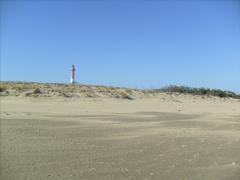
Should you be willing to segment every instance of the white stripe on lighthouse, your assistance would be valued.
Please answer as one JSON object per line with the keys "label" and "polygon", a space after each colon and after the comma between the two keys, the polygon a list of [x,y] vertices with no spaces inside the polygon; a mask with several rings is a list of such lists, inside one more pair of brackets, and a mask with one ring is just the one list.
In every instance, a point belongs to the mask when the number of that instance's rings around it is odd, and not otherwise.
{"label": "white stripe on lighthouse", "polygon": [[74,65],[71,66],[70,75],[70,83],[73,84],[74,83],[75,73],[75,69]]}

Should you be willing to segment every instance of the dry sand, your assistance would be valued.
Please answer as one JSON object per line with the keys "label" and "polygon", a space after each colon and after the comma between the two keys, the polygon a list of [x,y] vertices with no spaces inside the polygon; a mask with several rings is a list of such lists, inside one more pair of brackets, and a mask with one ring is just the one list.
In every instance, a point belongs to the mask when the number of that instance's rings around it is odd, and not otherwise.
{"label": "dry sand", "polygon": [[73,180],[87,179],[106,180],[121,179],[144,180],[148,179],[179,180],[240,180],[240,101],[232,99],[209,98],[197,96],[179,95],[170,95],[162,93],[155,97],[148,97],[131,100],[104,98],[52,98],[5,97],[1,97],[1,139],[0,153],[1,157],[0,174],[2,180]]}

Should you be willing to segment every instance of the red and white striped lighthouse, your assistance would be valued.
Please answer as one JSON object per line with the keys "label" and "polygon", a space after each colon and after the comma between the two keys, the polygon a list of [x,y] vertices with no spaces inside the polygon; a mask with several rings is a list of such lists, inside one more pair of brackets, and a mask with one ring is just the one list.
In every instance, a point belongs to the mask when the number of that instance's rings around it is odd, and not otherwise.
{"label": "red and white striped lighthouse", "polygon": [[74,65],[71,66],[70,75],[70,83],[73,84],[74,84],[75,73],[75,69]]}

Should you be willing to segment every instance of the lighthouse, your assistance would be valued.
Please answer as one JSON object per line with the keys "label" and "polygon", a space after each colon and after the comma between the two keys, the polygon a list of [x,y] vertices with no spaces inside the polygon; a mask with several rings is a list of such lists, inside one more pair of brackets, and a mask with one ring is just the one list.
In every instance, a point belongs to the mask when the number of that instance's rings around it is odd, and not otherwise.
{"label": "lighthouse", "polygon": [[74,65],[71,66],[70,75],[70,83],[73,84],[74,84],[75,73],[75,69]]}

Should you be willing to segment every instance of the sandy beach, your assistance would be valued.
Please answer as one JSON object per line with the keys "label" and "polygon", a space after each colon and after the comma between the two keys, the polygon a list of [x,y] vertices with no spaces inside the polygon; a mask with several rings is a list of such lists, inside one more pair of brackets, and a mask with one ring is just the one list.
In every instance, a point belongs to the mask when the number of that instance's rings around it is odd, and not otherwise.
{"label": "sandy beach", "polygon": [[9,0],[0,0],[0,180],[240,180],[240,5],[240,0],[172,0]]}
{"label": "sandy beach", "polygon": [[1,144],[0,148],[1,162],[1,179],[8,180],[28,180],[33,179],[37,180],[84,179],[99,179],[104,180],[121,179],[148,180],[152,179],[187,180],[230,180],[240,180],[240,101],[236,99],[212,97],[206,97],[177,94],[168,94],[162,93],[157,96],[140,98],[133,100],[106,98],[57,98],[9,97],[11,96],[1,97]]}

